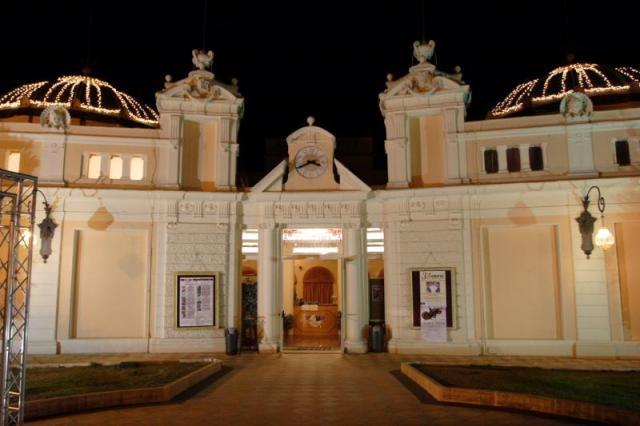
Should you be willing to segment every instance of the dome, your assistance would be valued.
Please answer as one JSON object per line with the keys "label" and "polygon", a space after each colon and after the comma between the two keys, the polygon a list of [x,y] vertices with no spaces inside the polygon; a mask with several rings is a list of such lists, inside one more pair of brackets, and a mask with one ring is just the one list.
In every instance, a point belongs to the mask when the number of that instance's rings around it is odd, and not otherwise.
{"label": "dome", "polygon": [[0,97],[0,115],[17,115],[21,113],[33,115],[33,110],[41,110],[52,104],[61,105],[68,108],[73,118],[86,118],[103,122],[116,122],[120,124],[131,126],[142,125],[146,127],[158,127],[158,114],[150,107],[141,103],[129,95],[118,90],[107,82],[88,76],[64,76],[59,78],[54,82],[44,81],[23,85],[12,90]]}
{"label": "dome", "polygon": [[618,104],[631,101],[640,93],[640,71],[631,67],[620,67],[612,68],[596,64],[584,63],[578,63],[556,68],[543,77],[528,81],[519,85],[489,112],[489,118],[501,118],[510,116],[557,112],[557,105],[566,94],[576,91],[583,92],[591,98],[595,106]]}

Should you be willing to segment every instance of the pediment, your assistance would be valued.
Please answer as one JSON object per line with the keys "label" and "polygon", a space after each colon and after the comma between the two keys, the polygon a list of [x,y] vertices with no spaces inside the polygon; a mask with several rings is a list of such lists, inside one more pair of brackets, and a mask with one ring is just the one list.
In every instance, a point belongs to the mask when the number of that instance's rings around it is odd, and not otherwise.
{"label": "pediment", "polygon": [[288,144],[303,143],[309,143],[330,142],[335,149],[335,136],[326,130],[320,127],[309,125],[299,129],[289,135],[286,140]]}
{"label": "pediment", "polygon": [[[287,161],[283,160],[251,189],[251,193],[263,193],[284,192],[284,177],[287,172]],[[339,177],[340,182],[337,191],[356,191],[368,193],[372,189],[341,163],[337,160],[334,160]],[[290,191],[293,192],[305,192],[303,191]]]}
{"label": "pediment", "polygon": [[235,101],[241,98],[235,85],[226,85],[214,79],[214,74],[208,71],[202,70],[197,70],[189,73],[189,77],[176,81],[167,81],[165,84],[165,89],[157,93],[158,99],[176,99],[190,101],[203,102],[203,103],[220,100],[225,101]]}
{"label": "pediment", "polygon": [[387,89],[381,94],[380,98],[389,98],[399,96],[426,95],[437,94],[441,92],[462,91],[466,90],[466,86],[457,81],[451,76],[436,70],[431,64],[426,63],[412,67],[407,75],[396,80],[391,80],[387,81]]}

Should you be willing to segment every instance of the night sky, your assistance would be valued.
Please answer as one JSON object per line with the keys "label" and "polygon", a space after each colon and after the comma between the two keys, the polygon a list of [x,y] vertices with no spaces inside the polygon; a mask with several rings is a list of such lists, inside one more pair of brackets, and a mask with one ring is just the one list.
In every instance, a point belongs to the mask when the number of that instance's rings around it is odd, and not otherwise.
{"label": "night sky", "polygon": [[[317,124],[339,137],[370,137],[374,140],[377,164],[384,168],[384,126],[376,98],[383,89],[387,72],[397,77],[404,75],[412,64],[412,42],[422,38],[423,21],[420,1],[354,2],[300,2],[294,3],[209,1],[206,5],[206,30],[203,41],[203,12],[205,8],[203,0],[140,5],[132,1],[86,2],[19,2],[3,5],[0,94],[24,83],[79,73],[88,63],[93,75],[155,107],[155,92],[163,88],[164,74],[171,74],[176,81],[192,70],[191,49],[204,47],[215,52],[213,70],[217,79],[226,82],[238,77],[240,90],[246,101],[245,115],[240,127],[240,174],[263,172],[265,140],[282,139],[305,123],[306,116],[315,115]],[[436,40],[436,66],[447,73],[456,65],[462,65],[463,79],[472,86],[473,96],[467,119],[483,119],[489,109],[519,83],[542,75],[565,62],[568,52],[574,53],[578,61],[637,66],[640,62],[637,19],[630,2],[600,2],[593,6],[584,1],[478,2],[424,1],[424,38]]]}

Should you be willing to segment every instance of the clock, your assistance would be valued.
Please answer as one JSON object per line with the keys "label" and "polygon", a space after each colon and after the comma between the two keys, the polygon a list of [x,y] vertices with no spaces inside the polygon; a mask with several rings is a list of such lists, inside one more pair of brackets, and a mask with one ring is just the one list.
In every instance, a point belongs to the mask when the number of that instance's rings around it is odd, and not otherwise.
{"label": "clock", "polygon": [[306,178],[315,178],[320,176],[326,172],[328,160],[326,155],[323,150],[315,146],[307,146],[297,151],[294,163],[296,171],[302,176]]}

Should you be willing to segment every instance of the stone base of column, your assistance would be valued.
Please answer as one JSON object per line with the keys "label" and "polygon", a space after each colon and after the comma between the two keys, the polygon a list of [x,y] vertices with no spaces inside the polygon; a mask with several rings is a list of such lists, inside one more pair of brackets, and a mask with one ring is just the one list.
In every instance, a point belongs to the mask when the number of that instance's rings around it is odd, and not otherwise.
{"label": "stone base of column", "polygon": [[362,354],[367,353],[367,346],[366,342],[362,341],[352,341],[346,340],[344,344],[345,348],[348,354],[349,353]]}
{"label": "stone base of column", "polygon": [[271,354],[279,352],[279,348],[278,344],[274,343],[260,343],[259,346],[259,353],[262,354]]}
{"label": "stone base of column", "polygon": [[409,186],[408,182],[388,182],[386,185],[387,188],[392,189],[404,188],[408,188]]}

